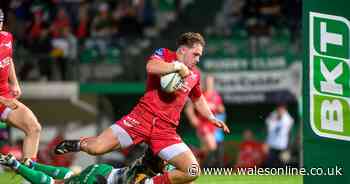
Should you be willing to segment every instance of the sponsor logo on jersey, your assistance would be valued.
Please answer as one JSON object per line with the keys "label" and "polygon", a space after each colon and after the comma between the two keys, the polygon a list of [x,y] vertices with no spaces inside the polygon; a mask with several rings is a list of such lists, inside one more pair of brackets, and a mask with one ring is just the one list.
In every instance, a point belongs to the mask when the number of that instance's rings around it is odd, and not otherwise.
{"label": "sponsor logo on jersey", "polygon": [[123,120],[124,125],[129,127],[133,127],[139,125],[140,123],[136,120],[130,117],[127,117],[127,120]]}
{"label": "sponsor logo on jersey", "polygon": [[1,43],[0,46],[2,47],[6,47],[10,49],[12,48],[12,42],[11,41],[5,42],[5,41]]}
{"label": "sponsor logo on jersey", "polygon": [[1,44],[4,46],[10,48],[12,47],[12,44],[10,40],[9,42]]}
{"label": "sponsor logo on jersey", "polygon": [[0,61],[0,67],[1,69],[4,68],[9,65],[12,60],[12,58],[10,57],[6,57],[6,58]]}
{"label": "sponsor logo on jersey", "polygon": [[180,82],[176,84],[175,89],[178,90],[179,90],[185,93],[189,91],[190,91],[190,87],[188,82],[184,80],[181,80]]}
{"label": "sponsor logo on jersey", "polygon": [[160,48],[155,51],[155,55],[157,55],[161,57],[165,56],[164,55],[163,48]]}

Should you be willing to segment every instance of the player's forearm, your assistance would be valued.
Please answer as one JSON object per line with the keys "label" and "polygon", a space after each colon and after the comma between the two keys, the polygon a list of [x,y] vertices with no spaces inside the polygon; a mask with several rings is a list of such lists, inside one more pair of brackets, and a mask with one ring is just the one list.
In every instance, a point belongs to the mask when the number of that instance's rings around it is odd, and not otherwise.
{"label": "player's forearm", "polygon": [[170,73],[175,72],[181,69],[174,63],[168,63],[163,61],[153,60],[149,60],[146,67],[148,73],[157,75],[161,75]]}
{"label": "player's forearm", "polygon": [[213,113],[211,111],[203,95],[202,96],[198,98],[199,99],[194,102],[194,105],[196,109],[201,115],[209,120],[213,118],[215,118]]}
{"label": "player's forearm", "polygon": [[9,78],[9,82],[14,85],[19,85],[18,82],[15,70],[14,64],[15,63],[11,62]]}

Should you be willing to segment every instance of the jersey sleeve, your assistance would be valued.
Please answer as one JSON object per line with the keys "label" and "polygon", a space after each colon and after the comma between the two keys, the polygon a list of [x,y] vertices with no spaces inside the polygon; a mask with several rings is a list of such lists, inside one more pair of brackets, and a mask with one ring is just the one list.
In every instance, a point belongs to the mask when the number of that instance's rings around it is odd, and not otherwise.
{"label": "jersey sleeve", "polygon": [[158,50],[157,48],[151,56],[150,56],[148,60],[163,60],[164,62],[165,58],[165,52],[166,52],[164,48],[158,48]]}
{"label": "jersey sleeve", "polygon": [[202,94],[200,83],[200,80],[198,80],[197,84],[193,87],[189,94],[189,96],[191,100],[192,101],[196,101]]}
{"label": "jersey sleeve", "polygon": [[158,48],[160,49],[156,49],[153,54],[149,57],[148,61],[153,60],[158,60],[166,62],[172,62],[171,53],[168,49],[164,48]]}

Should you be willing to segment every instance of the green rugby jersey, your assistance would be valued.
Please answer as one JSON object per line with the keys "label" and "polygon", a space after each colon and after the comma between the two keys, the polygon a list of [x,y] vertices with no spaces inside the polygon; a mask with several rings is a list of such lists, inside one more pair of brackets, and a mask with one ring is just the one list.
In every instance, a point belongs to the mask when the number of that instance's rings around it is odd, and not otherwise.
{"label": "green rugby jersey", "polygon": [[65,181],[65,184],[94,184],[96,181],[96,176],[100,175],[105,177],[107,179],[109,174],[112,172],[113,168],[111,165],[103,164],[95,164],[93,165],[92,165],[83,170],[79,175],[74,176],[70,178]]}

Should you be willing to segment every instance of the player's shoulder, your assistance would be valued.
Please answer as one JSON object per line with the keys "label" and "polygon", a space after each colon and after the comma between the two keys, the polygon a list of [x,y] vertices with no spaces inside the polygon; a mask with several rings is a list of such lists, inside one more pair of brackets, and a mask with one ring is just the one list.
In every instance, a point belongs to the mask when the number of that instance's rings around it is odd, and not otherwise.
{"label": "player's shoulder", "polygon": [[157,48],[156,50],[155,48],[154,54],[160,56],[161,57],[165,57],[170,54],[174,53],[174,52],[167,48]]}
{"label": "player's shoulder", "polygon": [[9,32],[4,31],[0,31],[0,35],[8,37],[12,37],[12,34]]}
{"label": "player's shoulder", "polygon": [[163,60],[167,62],[173,62],[171,61],[176,60],[176,53],[167,48],[159,48],[155,50],[153,54],[150,58],[153,59],[159,59]]}
{"label": "player's shoulder", "polygon": [[294,120],[292,116],[287,112],[286,112],[283,117],[286,122],[288,122],[288,124],[293,124]]}

